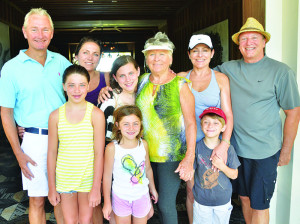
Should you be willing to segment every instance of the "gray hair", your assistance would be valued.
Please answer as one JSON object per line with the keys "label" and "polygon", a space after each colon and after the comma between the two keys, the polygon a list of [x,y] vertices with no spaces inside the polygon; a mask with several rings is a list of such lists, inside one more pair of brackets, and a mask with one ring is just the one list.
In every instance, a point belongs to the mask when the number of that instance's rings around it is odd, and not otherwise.
{"label": "gray hair", "polygon": [[34,15],[47,16],[50,22],[50,24],[53,31],[54,27],[53,22],[50,16],[46,10],[42,8],[32,8],[26,15],[24,21],[23,27],[26,28],[28,24],[29,17],[32,15]]}

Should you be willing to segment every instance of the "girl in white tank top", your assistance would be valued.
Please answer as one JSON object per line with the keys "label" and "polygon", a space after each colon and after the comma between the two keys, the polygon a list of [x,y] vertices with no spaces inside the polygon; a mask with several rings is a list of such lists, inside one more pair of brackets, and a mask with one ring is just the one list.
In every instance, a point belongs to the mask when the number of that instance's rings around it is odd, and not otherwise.
{"label": "girl in white tank top", "polygon": [[[147,215],[151,208],[151,204],[149,194],[150,190],[151,197],[154,201],[155,204],[158,199],[158,194],[155,187],[152,169],[150,164],[147,141],[141,139],[143,129],[142,124],[142,117],[140,109],[133,105],[126,105],[118,108],[114,113],[113,141],[107,145],[105,152],[105,162],[103,180],[103,188],[104,200],[103,213],[105,218],[109,220],[112,209],[115,214],[115,219],[123,223],[131,223],[131,219],[138,218],[139,223],[147,223]],[[123,206],[119,206],[121,202]]]}

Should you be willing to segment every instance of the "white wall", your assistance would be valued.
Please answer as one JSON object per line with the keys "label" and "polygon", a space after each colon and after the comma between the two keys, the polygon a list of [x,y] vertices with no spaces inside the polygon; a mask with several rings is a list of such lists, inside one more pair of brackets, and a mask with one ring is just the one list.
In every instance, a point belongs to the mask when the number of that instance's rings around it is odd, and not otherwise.
{"label": "white wall", "polygon": [[[298,32],[300,24],[298,16],[299,8],[298,0],[266,0],[266,29],[271,35],[271,39],[266,48],[266,54],[270,57],[288,64],[294,71],[300,74],[300,48],[299,50],[298,42],[300,45],[300,36]],[[299,191],[300,187],[300,178],[298,172],[300,169],[300,134],[296,137],[291,163],[287,166],[278,168],[278,179],[274,196],[271,202],[270,217],[270,223],[275,224],[286,224],[288,223],[293,224],[300,223],[300,195]],[[297,78],[300,85],[300,75],[298,75]],[[299,128],[297,133],[300,133]]]}
{"label": "white wall", "polygon": [[[291,202],[290,219],[290,223],[293,224],[300,223],[300,176],[298,172],[300,171],[300,128],[298,128],[298,135],[295,142],[294,147],[294,159],[293,168],[292,189],[291,188],[292,194]],[[300,13],[299,15],[300,9],[300,5],[298,1],[298,7],[294,7],[299,11],[297,11],[298,19],[295,19],[295,22],[298,22],[298,31],[295,30],[295,35],[297,39],[297,47],[295,46],[297,50],[297,57],[295,58],[296,62],[297,68],[296,70],[298,75],[297,76],[298,87],[299,89],[300,81]]]}

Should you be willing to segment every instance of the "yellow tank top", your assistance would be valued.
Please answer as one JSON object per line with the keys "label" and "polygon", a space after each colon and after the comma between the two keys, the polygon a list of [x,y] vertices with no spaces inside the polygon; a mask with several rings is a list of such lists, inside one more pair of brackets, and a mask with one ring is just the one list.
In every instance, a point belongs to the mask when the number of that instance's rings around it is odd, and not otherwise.
{"label": "yellow tank top", "polygon": [[76,124],[69,123],[66,118],[66,104],[62,105],[59,109],[58,136],[59,145],[56,168],[56,190],[59,192],[67,192],[71,191],[84,192],[90,192],[93,182],[94,155],[93,132],[93,127],[91,123],[91,116],[94,105],[88,102],[87,103],[86,111],[83,120]]}

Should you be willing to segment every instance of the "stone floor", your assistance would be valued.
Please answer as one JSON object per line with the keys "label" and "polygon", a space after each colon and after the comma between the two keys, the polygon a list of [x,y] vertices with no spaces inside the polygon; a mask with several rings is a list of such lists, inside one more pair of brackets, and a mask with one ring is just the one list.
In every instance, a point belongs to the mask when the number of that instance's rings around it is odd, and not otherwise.
{"label": "stone floor", "polygon": [[[22,191],[22,186],[20,170],[11,149],[6,142],[0,141],[0,210],[0,224],[25,224],[29,223],[28,218],[28,203],[29,203],[26,191]],[[184,184],[182,184],[179,191],[177,199],[177,205],[179,224],[187,224],[188,222],[185,205],[185,188]],[[238,201],[233,198],[233,202],[234,208],[230,220],[230,224],[241,224],[245,223],[242,215],[240,206],[237,205]],[[47,224],[51,224],[56,223],[53,213],[53,209],[47,200],[46,206],[46,210]],[[148,223],[152,224],[156,224],[160,223],[158,217],[156,207],[155,210],[155,215],[150,219]]]}

